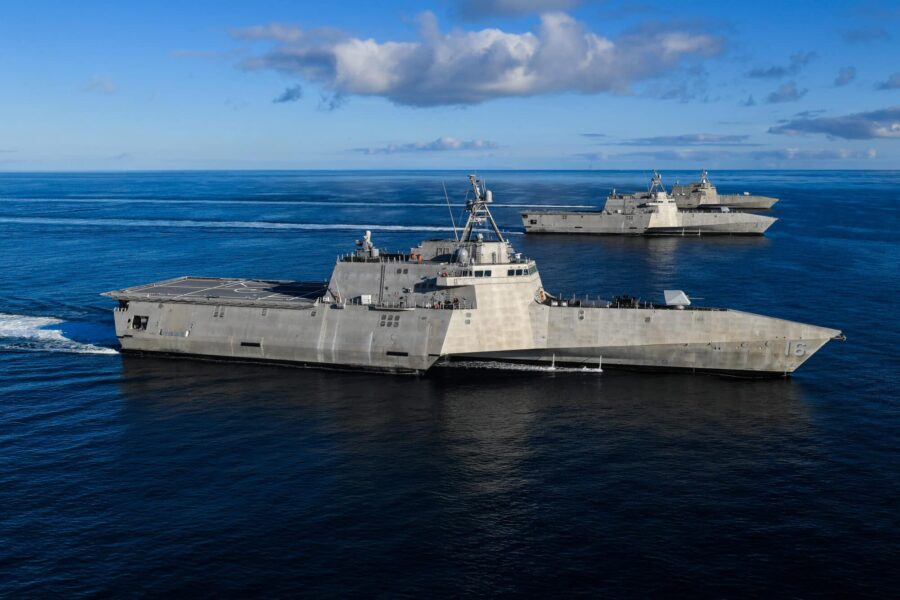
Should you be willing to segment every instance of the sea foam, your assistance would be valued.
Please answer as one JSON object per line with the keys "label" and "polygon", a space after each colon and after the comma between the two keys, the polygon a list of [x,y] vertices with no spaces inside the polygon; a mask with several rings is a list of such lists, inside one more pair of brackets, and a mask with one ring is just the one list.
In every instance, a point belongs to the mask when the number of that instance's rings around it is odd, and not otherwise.
{"label": "sea foam", "polygon": [[0,313],[0,350],[15,351],[40,351],[85,354],[118,354],[116,350],[92,344],[79,342],[65,337],[62,328],[56,326],[63,324],[63,320],[51,317],[40,317]]}

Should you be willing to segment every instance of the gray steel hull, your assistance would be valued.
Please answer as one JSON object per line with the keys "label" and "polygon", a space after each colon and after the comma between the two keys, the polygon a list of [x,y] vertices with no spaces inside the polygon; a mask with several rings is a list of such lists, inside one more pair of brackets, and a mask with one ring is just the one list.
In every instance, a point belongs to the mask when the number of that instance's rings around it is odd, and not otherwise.
{"label": "gray steel hull", "polygon": [[609,235],[762,235],[777,219],[771,217],[753,214],[725,212],[699,211],[691,212],[679,211],[677,215],[677,223],[668,223],[664,226],[654,226],[651,221],[652,213],[637,211],[631,214],[624,214],[597,211],[589,212],[538,211],[521,214],[526,233],[555,233]]}
{"label": "gray steel hull", "polygon": [[[840,331],[732,310],[553,306],[531,299],[506,307],[493,304],[494,298],[485,295],[479,308],[460,310],[424,309],[385,311],[368,306],[339,306],[310,302],[288,308],[238,300],[211,302],[199,300],[132,299],[115,311],[116,332],[124,353],[145,353],[192,358],[394,373],[425,373],[439,360],[457,359],[566,364],[595,368],[601,361],[604,366],[669,371],[713,372],[754,377],[790,374]],[[140,315],[144,329],[133,329],[135,315]]]}

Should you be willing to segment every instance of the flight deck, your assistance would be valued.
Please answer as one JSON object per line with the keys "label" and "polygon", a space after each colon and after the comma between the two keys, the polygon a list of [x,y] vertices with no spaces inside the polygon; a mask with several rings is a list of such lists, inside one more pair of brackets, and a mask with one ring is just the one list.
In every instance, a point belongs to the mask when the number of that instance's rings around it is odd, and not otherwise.
{"label": "flight deck", "polygon": [[327,294],[327,282],[302,282],[278,280],[256,280],[225,278],[214,278],[186,276],[173,279],[131,287],[108,293],[111,297],[122,300],[137,299],[159,299],[169,301],[195,302],[218,301],[229,301],[239,303],[250,303],[307,304]]}

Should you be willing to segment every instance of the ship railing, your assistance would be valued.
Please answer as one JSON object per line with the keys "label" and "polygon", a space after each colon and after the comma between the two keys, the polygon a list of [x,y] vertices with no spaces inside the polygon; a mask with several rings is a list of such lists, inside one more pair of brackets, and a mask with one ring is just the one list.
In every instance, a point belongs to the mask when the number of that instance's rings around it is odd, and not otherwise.
{"label": "ship railing", "polygon": [[673,305],[660,304],[632,296],[619,296],[609,300],[600,297],[592,298],[586,295],[582,296],[573,295],[566,297],[561,295],[557,296],[545,293],[542,299],[536,299],[540,303],[551,307],[576,308],[599,308],[632,309],[676,310],[709,311],[726,311],[726,308],[693,306],[680,307]]}

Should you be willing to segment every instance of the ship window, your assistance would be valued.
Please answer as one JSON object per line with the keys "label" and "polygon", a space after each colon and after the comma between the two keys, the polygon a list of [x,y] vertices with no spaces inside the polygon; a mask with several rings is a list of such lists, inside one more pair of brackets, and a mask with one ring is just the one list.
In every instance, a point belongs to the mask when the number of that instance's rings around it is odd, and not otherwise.
{"label": "ship window", "polygon": [[535,225],[537,224],[537,220],[535,219],[531,219],[530,222],[530,224]]}
{"label": "ship window", "polygon": [[490,277],[492,276],[492,272],[491,270],[488,270],[484,271],[484,276],[486,277]]}
{"label": "ship window", "polygon": [[476,278],[483,277],[484,275],[484,271],[477,270],[473,273]]}
{"label": "ship window", "polygon": [[520,276],[524,274],[524,271],[521,269],[516,269],[516,273],[514,273],[518,276]]}
{"label": "ship window", "polygon": [[397,274],[401,274],[402,273],[402,269],[401,268],[397,268],[396,272]]}
{"label": "ship window", "polygon": [[515,270],[513,269],[509,269],[507,273],[507,276],[514,276],[515,274]]}
{"label": "ship window", "polygon": [[404,268],[403,270],[403,274],[408,274],[408,268]]}
{"label": "ship window", "polygon": [[134,316],[132,320],[132,329],[137,330],[146,330],[148,325],[149,317],[147,316]]}
{"label": "ship window", "polygon": [[262,316],[266,316],[267,314],[267,308],[262,308],[261,310],[261,314]]}

